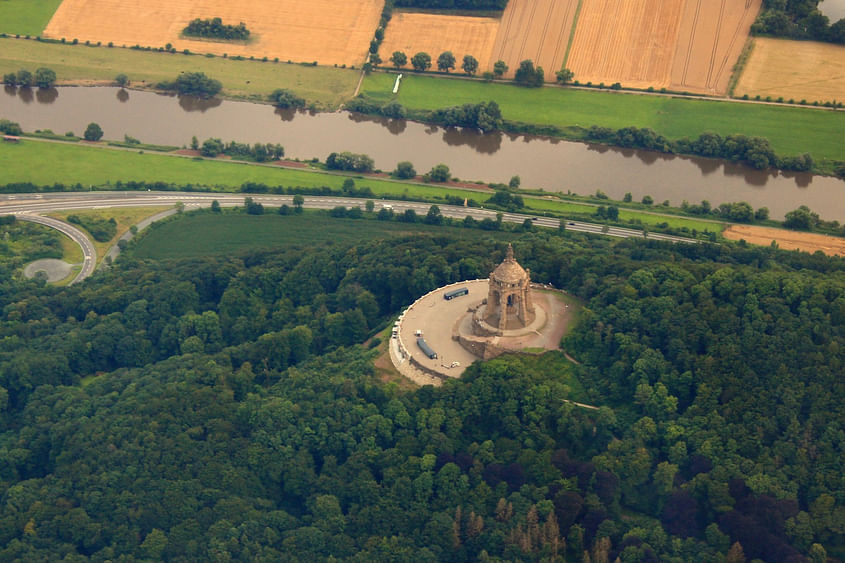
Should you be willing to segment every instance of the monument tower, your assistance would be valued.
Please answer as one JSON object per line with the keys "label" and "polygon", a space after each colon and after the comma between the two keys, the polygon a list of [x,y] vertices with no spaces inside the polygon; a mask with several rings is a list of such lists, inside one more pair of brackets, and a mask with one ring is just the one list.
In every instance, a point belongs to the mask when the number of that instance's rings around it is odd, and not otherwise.
{"label": "monument tower", "polygon": [[488,295],[482,318],[485,323],[491,327],[495,327],[498,331],[515,330],[524,328],[532,323],[535,317],[535,310],[532,299],[530,287],[530,271],[523,269],[515,259],[512,247],[509,243],[504,261],[496,267],[489,277]]}

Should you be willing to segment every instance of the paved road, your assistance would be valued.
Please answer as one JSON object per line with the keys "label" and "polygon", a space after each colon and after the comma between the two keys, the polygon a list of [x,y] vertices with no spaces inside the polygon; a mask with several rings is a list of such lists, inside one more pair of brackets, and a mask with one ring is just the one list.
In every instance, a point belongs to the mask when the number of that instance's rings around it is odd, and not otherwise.
{"label": "paved road", "polygon": [[[17,219],[41,224],[58,230],[69,237],[80,246],[83,252],[83,261],[81,270],[77,275],[70,283],[72,284],[80,282],[92,274],[96,265],[96,251],[94,246],[85,233],[73,226],[57,219],[24,213],[16,213]],[[0,215],[6,212],[0,207]]]}
{"label": "paved road", "polygon": [[[293,196],[248,194],[183,192],[65,192],[37,194],[0,194],[0,214],[15,214],[21,219],[37,222],[56,228],[69,236],[82,247],[85,258],[83,269],[73,283],[83,280],[93,272],[96,261],[96,253],[92,244],[82,232],[66,223],[37,215],[61,210],[94,209],[133,207],[170,206],[182,202],[186,208],[209,207],[214,199],[222,206],[230,207],[243,205],[245,196],[250,196],[256,201],[268,206],[292,205]],[[697,243],[694,239],[656,233],[645,233],[639,230],[578,221],[566,221],[565,229],[569,230],[622,238],[644,238],[681,243]],[[305,208],[329,209],[339,206],[351,207],[364,205],[365,201],[361,199],[330,196],[305,196]],[[497,211],[449,205],[438,205],[444,216],[459,219],[471,216],[477,220],[496,219]],[[375,201],[377,209],[389,206],[396,214],[411,209],[423,217],[432,204],[426,203],[380,199]],[[558,229],[561,220],[535,215],[511,213],[503,213],[502,221],[521,225],[528,218],[537,226]]]}

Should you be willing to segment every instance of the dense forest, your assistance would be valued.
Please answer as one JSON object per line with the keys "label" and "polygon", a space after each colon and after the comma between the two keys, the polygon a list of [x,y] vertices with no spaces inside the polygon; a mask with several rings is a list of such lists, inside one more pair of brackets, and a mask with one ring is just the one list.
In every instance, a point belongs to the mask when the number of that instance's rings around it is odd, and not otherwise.
{"label": "dense forest", "polygon": [[831,23],[828,17],[823,14],[818,10],[819,0],[764,0],[763,9],[751,29],[752,33],[797,39],[809,39],[834,43],[845,44],[845,19],[841,19],[836,22]]}
{"label": "dense forest", "polygon": [[[419,295],[446,283],[486,275],[504,255],[504,245],[494,241],[421,236],[351,245],[339,243],[200,260],[140,261],[128,252],[112,269],[78,285],[60,289],[16,279],[6,263],[0,270],[0,560],[427,561],[822,561],[842,554],[845,543],[845,406],[845,261],[838,259],[743,245],[677,245],[641,240],[612,241],[570,233],[532,232],[514,236],[515,253],[534,279],[566,289],[586,302],[586,314],[564,345],[578,361],[563,370],[543,370],[533,358],[514,355],[472,366],[458,382],[408,391],[378,374],[373,362],[383,346],[374,335]],[[595,411],[570,404],[569,377],[577,377]]]}

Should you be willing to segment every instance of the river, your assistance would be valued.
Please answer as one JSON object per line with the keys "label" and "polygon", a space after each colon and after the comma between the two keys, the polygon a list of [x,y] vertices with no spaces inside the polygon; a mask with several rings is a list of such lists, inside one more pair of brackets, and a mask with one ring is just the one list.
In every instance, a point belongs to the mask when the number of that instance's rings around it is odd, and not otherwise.
{"label": "river", "polygon": [[785,213],[801,205],[807,205],[825,219],[845,222],[845,182],[829,177],[761,171],[715,160],[685,157],[564,141],[537,136],[491,133],[436,127],[407,121],[379,119],[346,112],[313,114],[278,110],[269,105],[221,100],[206,101],[107,87],[67,87],[42,91],[5,87],[0,95],[0,117],[19,122],[24,130],[48,129],[61,134],[71,132],[81,135],[90,121],[101,125],[105,139],[122,140],[126,134],[151,144],[188,145],[194,135],[201,141],[212,136],[227,141],[281,143],[288,158],[324,160],[332,152],[349,151],[369,154],[380,169],[392,170],[398,161],[411,161],[420,173],[439,163],[447,164],[454,175],[462,179],[506,183],[514,175],[520,175],[522,187],[588,195],[600,190],[614,199],[622,199],[627,191],[637,200],[648,194],[657,202],[667,201],[678,206],[684,199],[696,204],[705,198],[713,204],[743,200],[755,207],[769,207],[772,218],[782,218]]}
{"label": "river", "polygon": [[821,12],[829,18],[831,24],[836,22],[840,19],[845,18],[845,0],[824,0],[820,2],[818,7]]}

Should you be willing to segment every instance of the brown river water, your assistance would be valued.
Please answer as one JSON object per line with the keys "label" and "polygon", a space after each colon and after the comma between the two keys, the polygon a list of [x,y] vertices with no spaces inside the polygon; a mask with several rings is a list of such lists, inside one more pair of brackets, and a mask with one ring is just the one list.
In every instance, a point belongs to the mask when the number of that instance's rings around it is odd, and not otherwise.
{"label": "brown river water", "polygon": [[615,200],[630,192],[636,201],[649,194],[657,203],[668,199],[672,205],[680,205],[684,199],[696,204],[705,198],[715,206],[723,202],[746,201],[754,207],[769,207],[772,218],[782,218],[786,212],[806,204],[824,219],[845,222],[845,181],[807,174],[783,174],[772,171],[759,171],[726,162],[571,142],[530,135],[482,134],[475,131],[431,126],[409,121],[379,119],[346,112],[313,114],[278,110],[269,105],[221,100],[206,101],[107,87],[92,88],[72,87],[41,91],[6,87],[0,93],[0,117],[19,122],[24,130],[48,129],[60,134],[71,132],[81,136],[89,122],[97,122],[104,130],[104,139],[122,140],[125,134],[151,144],[189,145],[193,135],[201,141],[214,136],[224,141],[281,143],[288,158],[325,160],[330,152],[349,151],[370,154],[379,169],[392,170],[398,161],[410,160],[421,174],[440,162],[448,165],[455,176],[465,180],[507,183],[513,174],[521,177],[522,187],[588,195],[600,190]]}

